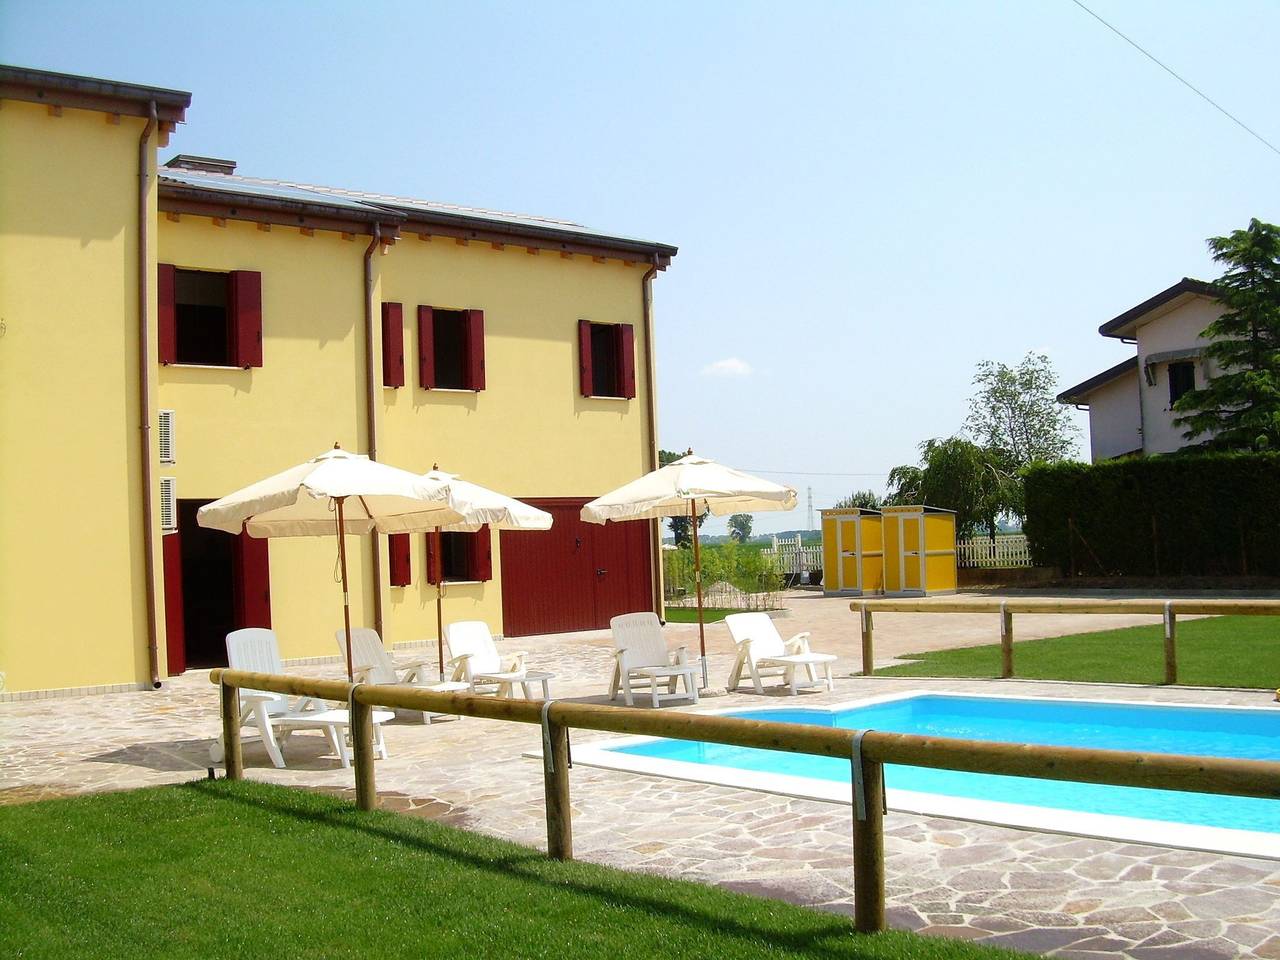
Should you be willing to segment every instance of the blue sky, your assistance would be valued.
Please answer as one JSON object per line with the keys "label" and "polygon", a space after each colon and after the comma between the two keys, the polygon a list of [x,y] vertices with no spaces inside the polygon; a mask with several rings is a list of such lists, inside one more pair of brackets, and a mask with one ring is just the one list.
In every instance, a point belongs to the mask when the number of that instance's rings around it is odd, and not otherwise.
{"label": "blue sky", "polygon": [[[1065,387],[1125,358],[1126,348],[1096,335],[1097,325],[1184,276],[1216,276],[1203,239],[1244,225],[1250,216],[1279,221],[1280,159],[1067,0],[989,2],[536,4],[450,3],[243,3],[151,5],[0,0],[0,61],[191,90],[194,103],[169,150],[232,157],[244,172],[571,218],[594,227],[679,244],[681,253],[656,283],[661,441],[756,470],[787,471],[802,495],[799,515],[758,515],[757,531],[802,526],[806,487],[820,508],[855,486],[879,488],[892,465],[914,460],[917,442],[960,429],[975,364],[984,358],[1014,362],[1031,348],[1049,353]],[[1267,2],[1204,3],[1091,0],[1090,6],[1274,142],[1280,141],[1274,65],[1280,5]]]}

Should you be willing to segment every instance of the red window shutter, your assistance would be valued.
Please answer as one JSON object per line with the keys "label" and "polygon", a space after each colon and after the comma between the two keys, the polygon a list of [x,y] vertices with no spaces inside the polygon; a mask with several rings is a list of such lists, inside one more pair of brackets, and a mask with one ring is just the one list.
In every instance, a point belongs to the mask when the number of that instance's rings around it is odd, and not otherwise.
{"label": "red window shutter", "polygon": [[592,323],[587,320],[580,320],[578,329],[579,351],[580,383],[581,394],[588,397],[593,395],[592,336]]}
{"label": "red window shutter", "polygon": [[157,336],[158,340],[158,359],[161,364],[176,363],[176,269],[174,265],[162,263],[158,265],[157,297],[158,303]]}
{"label": "red window shutter", "polygon": [[485,389],[485,353],[484,330],[484,314],[482,310],[471,309],[466,311],[467,360],[467,385],[470,390],[481,391]]}
{"label": "red window shutter", "polygon": [[385,302],[381,304],[382,318],[382,358],[384,387],[403,387],[405,382],[403,320],[402,303]]}
{"label": "red window shutter", "polygon": [[634,398],[636,394],[634,328],[629,324],[619,324],[618,329],[618,344],[619,354],[618,363],[620,395],[626,398]]}
{"label": "red window shutter", "polygon": [[411,581],[411,535],[406,533],[388,535],[389,570],[391,586],[408,586]]}
{"label": "red window shutter", "polygon": [[426,533],[426,544],[427,554],[426,573],[428,582],[432,584],[439,584],[442,578],[441,569],[441,546],[440,539],[442,535],[439,531]]}
{"label": "red window shutter", "polygon": [[175,532],[163,535],[163,567],[167,664],[168,676],[177,676],[186,670],[184,620],[184,597],[183,593],[180,534]]}
{"label": "red window shutter", "polygon": [[492,540],[487,523],[473,534],[468,555],[470,570],[469,579],[477,581],[487,581],[492,579]]}
{"label": "red window shutter", "polygon": [[432,306],[418,306],[419,383],[422,389],[433,389],[436,385],[436,376],[434,350],[434,331],[433,310]]}
{"label": "red window shutter", "polygon": [[242,368],[259,367],[263,364],[261,272],[240,270],[229,273],[228,301],[230,309],[234,364]]}
{"label": "red window shutter", "polygon": [[246,531],[238,535],[234,556],[234,609],[237,628],[271,626],[269,556],[268,540],[250,537]]}

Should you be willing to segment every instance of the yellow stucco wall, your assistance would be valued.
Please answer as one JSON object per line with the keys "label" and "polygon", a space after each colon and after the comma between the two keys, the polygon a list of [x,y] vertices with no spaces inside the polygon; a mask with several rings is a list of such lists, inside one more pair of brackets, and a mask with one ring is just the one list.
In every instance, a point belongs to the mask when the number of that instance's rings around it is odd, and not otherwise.
{"label": "yellow stucco wall", "polygon": [[[298,230],[276,226],[268,233],[243,220],[216,227],[210,218],[184,216],[177,222],[161,216],[159,260],[182,268],[221,271],[244,269],[262,272],[263,366],[245,369],[173,365],[160,367],[158,408],[174,409],[175,464],[156,467],[159,476],[175,478],[178,499],[213,499],[323,452],[337,442],[346,449],[366,452],[364,403],[363,242],[321,230],[306,238]],[[338,652],[332,632],[341,627],[341,589],[333,583],[335,538],[273,539],[269,545],[273,625],[284,658],[327,656]],[[372,624],[370,544],[367,537],[348,537],[353,624]]]}
{"label": "yellow stucco wall", "polygon": [[137,145],[144,121],[126,118],[109,125],[103,113],[70,109],[53,118],[44,106],[6,100],[0,110],[0,323],[0,439],[0,665],[9,691],[144,682],[148,676],[140,482],[136,282],[137,206]]}
{"label": "yellow stucco wall", "polygon": [[[447,237],[425,241],[409,234],[378,262],[380,300],[404,304],[406,385],[395,389],[380,387],[379,435],[380,459],[421,470],[438,462],[442,469],[516,497],[594,497],[651,469],[646,410],[649,391],[640,287],[644,268],[577,257],[568,260],[549,250],[533,256],[517,245],[498,250],[478,242],[463,247]],[[486,386],[481,392],[424,390],[418,384],[417,306],[484,310]],[[583,398],[579,388],[577,329],[579,319],[635,325],[637,396],[632,400]],[[388,588],[385,622],[388,642],[398,643],[436,636],[435,589],[425,579],[425,538],[413,537],[413,584],[404,588]],[[493,534],[493,580],[483,584],[448,584],[444,620],[485,619],[496,634],[502,631],[500,536]]]}
{"label": "yellow stucco wall", "polygon": [[[0,110],[0,322],[0,438],[0,648],[6,692],[146,682],[148,677],[137,365],[136,251],[137,141],[144,121],[70,109],[55,119],[44,107],[6,100]],[[407,385],[395,391],[381,387],[380,324],[374,337],[380,460],[415,470],[441,467],[518,497],[592,497],[649,470],[652,442],[647,426],[648,364],[642,313],[642,267],[481,243],[425,242],[411,234],[375,259],[376,299],[404,303]],[[212,499],[340,443],[366,452],[363,255],[367,237],[344,241],[339,234],[230,221],[218,227],[207,217],[157,215],[153,188],[149,224],[150,356],[156,356],[155,263],[215,271],[246,269],[262,272],[263,367],[250,370],[150,364],[153,410],[174,410],[176,464],[160,464],[151,423],[159,671],[167,675],[159,479],[174,478],[178,499]],[[341,596],[332,580],[336,547],[330,537],[270,542],[272,618],[285,659],[336,655]],[[481,393],[424,391],[417,384],[416,305],[485,310],[486,389]],[[637,397],[629,401],[580,397],[576,326],[581,319],[635,325]],[[383,559],[384,634],[390,644],[435,638],[434,588],[425,581],[425,538],[413,536],[411,587],[390,588]],[[494,534],[492,582],[449,585],[445,620],[480,618],[502,633],[500,539]],[[374,625],[372,551],[368,537],[348,539],[354,624]]]}
{"label": "yellow stucco wall", "polygon": [[[403,302],[407,385],[397,389],[381,387],[381,323],[376,318],[375,365],[380,460],[422,473],[434,465],[515,496],[595,496],[648,470],[647,401],[641,299],[642,268],[542,253],[408,237],[375,258],[375,318],[382,301]],[[160,220],[160,260],[184,268],[214,270],[252,269],[262,272],[264,366],[249,370],[170,365],[161,369],[158,407],[174,409],[176,464],[159,467],[159,476],[175,477],[179,499],[211,499],[322,451],[334,442],[365,453],[363,288],[362,257],[367,238],[345,241],[323,230],[308,238],[295,229],[277,226],[268,233],[239,220],[216,227],[207,216]],[[333,633],[340,625],[340,593],[332,583],[334,541],[277,539],[270,543],[272,621],[285,659],[335,654]],[[417,384],[416,308],[418,304],[485,310],[486,389],[482,392],[424,391]],[[579,318],[636,324],[637,397],[631,401],[582,398],[578,388],[577,325]],[[435,587],[425,581],[426,537],[412,537],[412,584],[390,587],[383,539],[384,640],[391,645],[435,638]],[[497,634],[502,631],[500,537],[493,535],[493,581],[447,585],[444,620],[484,619]],[[374,626],[370,539],[353,537],[348,539],[354,625]]]}

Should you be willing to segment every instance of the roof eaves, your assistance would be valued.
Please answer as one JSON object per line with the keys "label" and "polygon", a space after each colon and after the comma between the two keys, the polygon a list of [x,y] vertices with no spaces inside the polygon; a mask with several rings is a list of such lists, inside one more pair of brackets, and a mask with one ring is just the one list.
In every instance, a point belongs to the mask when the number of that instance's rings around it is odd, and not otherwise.
{"label": "roof eaves", "polygon": [[1185,294],[1193,294],[1211,297],[1217,296],[1214,284],[1185,276],[1178,282],[1143,302],[1101,325],[1098,329],[1099,334],[1106,337],[1133,339],[1124,331],[1148,314]]}
{"label": "roof eaves", "polygon": [[186,108],[191,104],[191,94],[185,91],[134,84],[8,65],[0,65],[0,98],[10,99],[144,117],[149,115],[149,102],[156,102],[158,119],[172,123],[184,121]]}
{"label": "roof eaves", "polygon": [[168,177],[160,175],[160,207],[167,211],[238,217],[249,211],[265,213],[266,217],[242,217],[283,224],[326,228],[333,224],[352,223],[371,226],[375,223],[398,226],[406,219],[397,213],[365,204],[340,205],[297,198],[273,197],[247,190],[198,187]]}
{"label": "roof eaves", "polygon": [[1056,399],[1059,403],[1070,404],[1078,403],[1087,397],[1090,393],[1130,372],[1137,373],[1138,359],[1135,355],[1094,376],[1059,393]]}
{"label": "roof eaves", "polygon": [[596,233],[584,228],[575,229],[506,219],[502,217],[455,213],[413,206],[385,204],[385,208],[405,216],[409,222],[452,227],[464,230],[472,229],[483,231],[487,234],[502,234],[516,240],[526,238],[546,240],[570,245],[577,244],[595,246],[608,250],[669,258],[676,255],[678,248],[668,244]]}

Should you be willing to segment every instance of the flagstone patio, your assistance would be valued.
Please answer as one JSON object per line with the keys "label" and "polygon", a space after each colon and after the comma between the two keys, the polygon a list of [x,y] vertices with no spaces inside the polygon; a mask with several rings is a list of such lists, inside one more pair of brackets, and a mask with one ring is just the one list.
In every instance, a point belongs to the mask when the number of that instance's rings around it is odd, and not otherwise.
{"label": "flagstone patio", "polygon": [[[1067,836],[890,812],[886,819],[888,914],[893,926],[1073,958],[1128,956],[1139,960],[1247,957],[1280,958],[1280,862]],[[572,773],[575,854],[581,859],[677,876],[846,913],[852,912],[850,809],[846,806],[578,766]],[[0,803],[185,780],[206,775],[209,741],[218,731],[216,690],[201,672],[172,680],[165,690],[0,704]],[[383,806],[538,846],[546,844],[541,767],[522,755],[541,746],[536,727],[467,718],[427,726],[398,721],[386,730],[391,758],[376,765]],[[926,689],[1257,705],[1269,702],[1262,692],[1097,686],[1035,682],[850,678],[855,638],[840,643],[841,669],[835,692],[801,695],[806,706],[901,690]],[[607,633],[504,641],[504,647],[528,649],[531,667],[555,671],[554,695],[600,701],[610,667]],[[287,745],[288,770],[273,769],[260,745],[246,744],[245,758],[251,778],[316,789],[350,790],[353,777],[327,755],[322,736],[299,733]],[[704,700],[699,709],[796,703],[788,698],[737,694]],[[722,683],[730,662],[722,636],[712,631],[711,677]],[[338,677],[341,668],[335,663],[295,667],[297,673]],[[671,628],[681,643],[697,637],[694,628]],[[575,744],[595,738],[575,731]]]}

